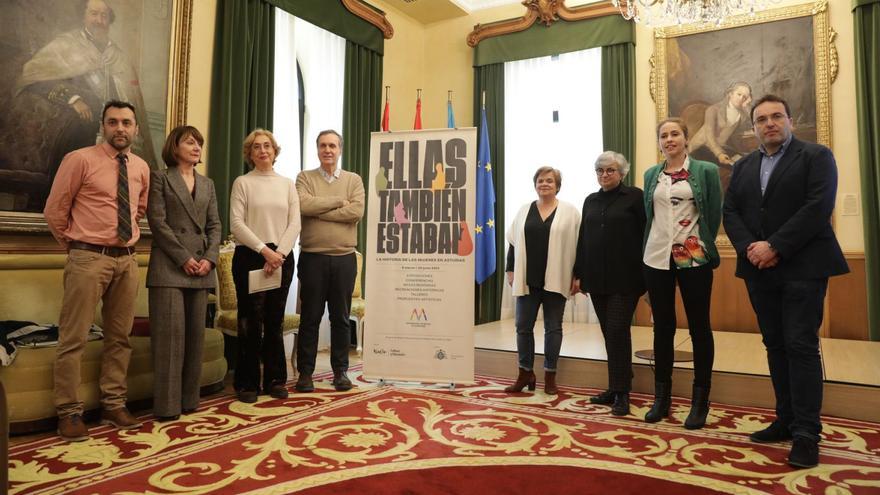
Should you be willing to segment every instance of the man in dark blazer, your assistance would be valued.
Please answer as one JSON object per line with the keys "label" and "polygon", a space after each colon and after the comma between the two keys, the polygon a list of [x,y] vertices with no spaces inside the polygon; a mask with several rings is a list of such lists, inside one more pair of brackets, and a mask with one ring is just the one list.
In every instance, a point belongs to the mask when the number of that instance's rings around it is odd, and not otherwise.
{"label": "man in dark blazer", "polygon": [[812,467],[818,464],[818,446],[821,430],[820,416],[823,388],[818,332],[823,316],[823,305],[829,276],[840,275],[849,271],[831,224],[837,186],[837,170],[832,151],[821,145],[800,141],[792,136],[792,122],[788,104],[776,95],[766,95],[752,106],[751,117],[760,148],[736,162],[724,204],[724,227],[737,253],[736,276],[745,279],[751,303],[755,311],[767,351],[770,374],[776,397],[776,420],[767,428],[749,435],[754,442],[773,442],[793,440],[787,463],[795,467]]}

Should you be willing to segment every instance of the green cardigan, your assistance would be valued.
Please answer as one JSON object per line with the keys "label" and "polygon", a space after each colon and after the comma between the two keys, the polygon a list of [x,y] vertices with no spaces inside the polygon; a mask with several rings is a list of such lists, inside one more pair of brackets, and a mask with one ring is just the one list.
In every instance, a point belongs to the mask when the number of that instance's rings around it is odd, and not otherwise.
{"label": "green cardigan", "polygon": [[[715,242],[721,222],[722,212],[722,200],[720,176],[716,165],[709,162],[697,160],[691,158],[689,164],[689,173],[688,182],[691,186],[700,215],[700,219],[698,223],[700,239],[706,246],[709,259],[709,264],[713,269],[719,266],[720,260]],[[657,184],[658,177],[665,167],[666,163],[662,162],[648,169],[644,175],[644,201],[647,220],[643,243],[643,253],[645,248],[654,217],[653,206],[653,197]]]}

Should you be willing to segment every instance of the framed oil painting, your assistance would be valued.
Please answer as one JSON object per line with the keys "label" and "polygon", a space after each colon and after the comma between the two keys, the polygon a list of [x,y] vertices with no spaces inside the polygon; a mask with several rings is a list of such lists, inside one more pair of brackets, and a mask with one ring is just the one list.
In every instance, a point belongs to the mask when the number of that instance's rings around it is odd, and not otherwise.
{"label": "framed oil painting", "polygon": [[132,150],[155,168],[161,167],[161,150],[167,130],[185,121],[192,0],[13,0],[6,5],[0,24],[0,59],[7,75],[0,81],[0,160],[0,232],[48,232],[42,211],[57,168],[65,154],[75,149],[95,144],[100,137],[101,110],[105,101],[115,99],[129,101],[135,106],[140,132]]}
{"label": "framed oil painting", "polygon": [[658,122],[668,116],[682,118],[688,126],[690,155],[719,165],[723,188],[727,187],[734,164],[739,158],[756,149],[758,144],[751,125],[750,110],[752,102],[766,94],[775,94],[788,100],[797,138],[831,146],[830,103],[830,86],[836,77],[837,55],[833,43],[835,33],[829,27],[826,1],[769,10],[755,15],[731,18],[720,28],[691,25],[656,30],[650,82]]}

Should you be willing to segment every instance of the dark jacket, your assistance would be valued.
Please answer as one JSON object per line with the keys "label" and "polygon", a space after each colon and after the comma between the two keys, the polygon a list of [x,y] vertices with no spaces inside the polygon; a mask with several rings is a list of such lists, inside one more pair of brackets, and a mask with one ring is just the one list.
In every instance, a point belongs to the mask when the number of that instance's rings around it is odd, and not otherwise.
{"label": "dark jacket", "polygon": [[[700,216],[698,223],[700,240],[704,243],[711,268],[717,268],[720,263],[720,259],[715,242],[721,224],[722,204],[721,183],[718,168],[715,164],[690,158],[688,183],[690,184]],[[663,162],[648,169],[644,175],[644,183],[645,187],[644,200],[647,222],[642,246],[644,250],[654,217],[653,206],[653,197],[659,175],[667,164]]]}
{"label": "dark jacket", "polygon": [[[725,230],[737,253],[736,277],[748,279],[757,277],[760,271],[776,275],[785,280],[812,279],[847,273],[849,269],[834,233],[831,223],[837,188],[837,168],[832,152],[825,146],[801,141],[793,138],[769,179],[765,192],[762,197],[760,182],[761,152],[755,151],[735,163],[724,205],[724,222]],[[766,240],[778,251],[780,258],[779,264],[773,268],[760,270],[749,262],[746,255],[748,247],[752,242]]]}
{"label": "dark jacket", "polygon": [[587,196],[583,205],[574,272],[576,278],[580,279],[582,291],[597,294],[625,294],[640,295],[646,291],[642,271],[642,239],[645,229],[646,218],[641,189],[622,184],[611,192],[600,191]]}
{"label": "dark jacket", "polygon": [[216,278],[212,270],[204,277],[189,277],[181,268],[190,257],[196,260],[206,259],[216,265],[219,255],[220,233],[221,229],[213,180],[195,172],[195,200],[188,190],[182,176],[176,166],[152,173],[147,215],[153,238],[147,281],[147,287],[214,288]]}

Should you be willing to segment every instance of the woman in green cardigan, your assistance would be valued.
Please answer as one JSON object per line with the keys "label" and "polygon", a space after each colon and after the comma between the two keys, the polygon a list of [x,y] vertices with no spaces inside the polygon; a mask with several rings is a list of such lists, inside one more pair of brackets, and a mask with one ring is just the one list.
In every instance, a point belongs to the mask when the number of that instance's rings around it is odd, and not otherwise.
{"label": "woman in green cardigan", "polygon": [[715,164],[688,158],[688,130],[682,119],[670,118],[661,122],[657,128],[658,144],[666,160],[646,170],[644,177],[644,197],[647,221],[644,242],[643,258],[645,279],[654,318],[655,402],[645,417],[646,422],[656,422],[669,414],[674,347],[673,342],[676,329],[675,298],[676,283],[680,288],[694,350],[694,378],[691,411],[685,422],[686,429],[698,429],[704,426],[709,410],[709,395],[714,357],[714,344],[709,316],[713,271],[720,263],[715,241],[721,221],[722,198],[718,168]]}

